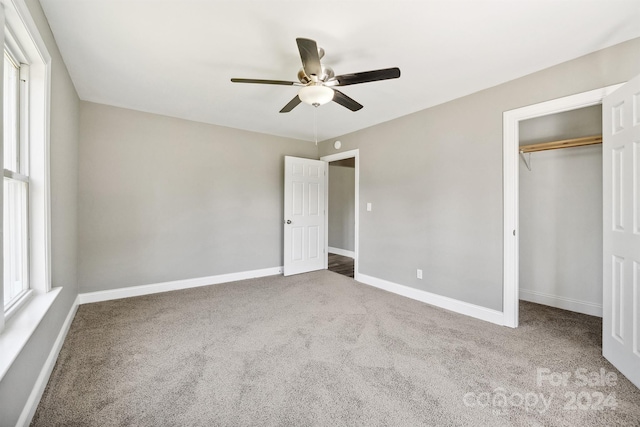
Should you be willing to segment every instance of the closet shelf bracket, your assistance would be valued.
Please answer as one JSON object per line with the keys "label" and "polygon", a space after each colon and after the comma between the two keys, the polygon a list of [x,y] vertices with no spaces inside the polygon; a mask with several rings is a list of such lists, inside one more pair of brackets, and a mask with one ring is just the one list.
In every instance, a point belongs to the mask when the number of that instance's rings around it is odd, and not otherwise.
{"label": "closet shelf bracket", "polygon": [[525,154],[522,150],[519,152],[521,157],[524,162],[525,165],[530,172],[531,170],[531,155],[530,151],[526,156]]}

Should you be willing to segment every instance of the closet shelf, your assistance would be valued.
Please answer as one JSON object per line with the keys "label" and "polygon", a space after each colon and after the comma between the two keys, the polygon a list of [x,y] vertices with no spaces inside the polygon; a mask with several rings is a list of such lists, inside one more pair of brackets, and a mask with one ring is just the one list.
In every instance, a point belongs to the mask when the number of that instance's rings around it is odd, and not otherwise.
{"label": "closet shelf", "polygon": [[519,146],[520,153],[528,153],[540,151],[574,147],[598,144],[602,143],[602,135],[596,135],[594,136],[585,137],[563,140],[555,141],[525,145]]}

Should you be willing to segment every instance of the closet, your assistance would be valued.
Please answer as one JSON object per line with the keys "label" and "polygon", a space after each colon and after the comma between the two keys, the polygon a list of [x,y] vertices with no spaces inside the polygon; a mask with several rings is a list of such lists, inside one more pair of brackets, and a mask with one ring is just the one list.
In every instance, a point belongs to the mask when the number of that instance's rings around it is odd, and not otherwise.
{"label": "closet", "polygon": [[521,159],[519,171],[519,224],[520,234],[519,263],[520,299],[593,315],[602,315],[602,108],[598,105],[523,121],[520,124],[520,147]]}

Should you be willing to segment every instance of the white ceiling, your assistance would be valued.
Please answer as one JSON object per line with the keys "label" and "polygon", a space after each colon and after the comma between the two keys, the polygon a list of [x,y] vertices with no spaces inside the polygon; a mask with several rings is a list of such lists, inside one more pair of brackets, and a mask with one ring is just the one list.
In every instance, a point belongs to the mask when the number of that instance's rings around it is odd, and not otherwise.
{"label": "white ceiling", "polygon": [[358,0],[322,1],[290,0],[233,1],[211,0],[40,0],[80,98],[90,101],[235,128],[314,141],[314,108],[302,103],[290,113],[280,115],[279,110],[297,94],[296,87],[230,83],[230,77],[294,80],[301,65],[295,37],[313,38],[327,53],[321,62],[332,67],[337,75],[397,66],[403,75],[398,79],[344,87],[340,90],[365,106],[356,113],[334,103],[317,108],[317,140],[332,138],[433,106],[636,37],[640,37],[640,0],[436,0],[414,1],[390,0],[374,1]]}

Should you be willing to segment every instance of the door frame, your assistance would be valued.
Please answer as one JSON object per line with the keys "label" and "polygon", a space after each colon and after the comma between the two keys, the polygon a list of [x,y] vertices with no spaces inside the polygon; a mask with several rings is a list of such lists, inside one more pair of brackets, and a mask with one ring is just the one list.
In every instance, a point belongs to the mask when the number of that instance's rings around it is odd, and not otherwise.
{"label": "door frame", "polygon": [[604,97],[621,87],[624,83],[613,85],[528,106],[504,112],[503,117],[503,325],[514,328],[518,327],[519,315],[519,160],[519,122],[524,120],[601,104]]}
{"label": "door frame", "polygon": [[329,163],[335,161],[342,160],[350,158],[354,158],[355,162],[354,183],[355,187],[354,216],[355,223],[354,228],[354,279],[358,281],[359,275],[359,224],[359,199],[359,148],[347,151],[341,152],[321,157],[320,160],[327,162],[325,178],[325,252],[325,269],[328,269],[328,214],[329,178]]}

